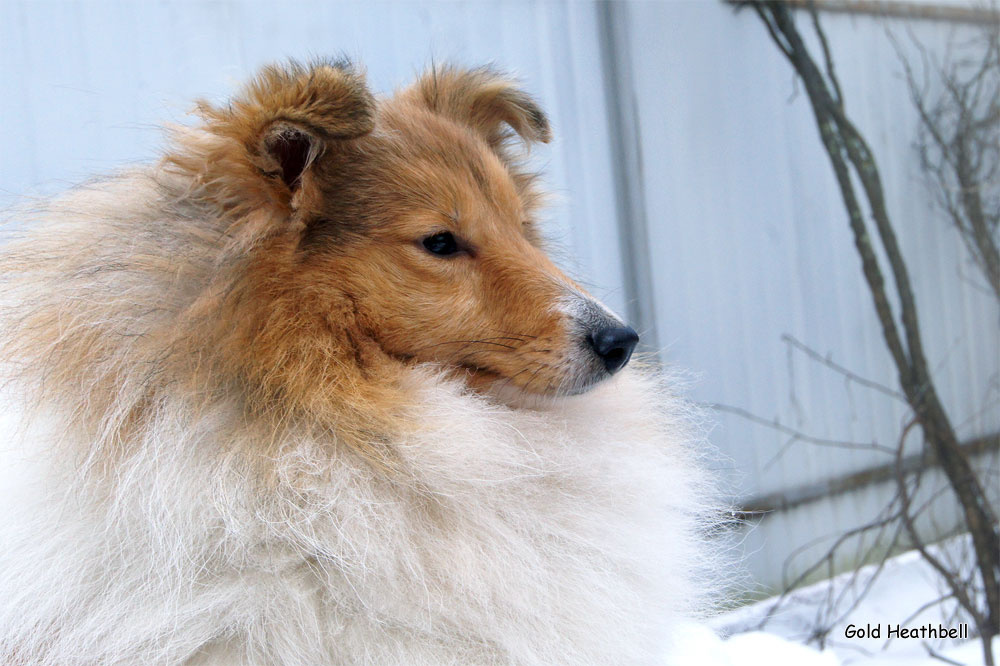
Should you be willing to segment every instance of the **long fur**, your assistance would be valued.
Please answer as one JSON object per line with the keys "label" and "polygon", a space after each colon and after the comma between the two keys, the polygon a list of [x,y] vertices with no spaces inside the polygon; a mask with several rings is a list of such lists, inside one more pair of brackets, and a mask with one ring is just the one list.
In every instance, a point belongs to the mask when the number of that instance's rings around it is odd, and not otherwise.
{"label": "long fur", "polygon": [[[245,291],[254,251],[273,252],[259,202],[275,200],[267,180],[243,202],[235,185],[217,189],[194,165],[239,159],[210,128],[184,131],[181,151],[163,163],[95,182],[11,219],[21,228],[0,253],[3,367],[0,493],[0,663],[51,666],[130,664],[608,665],[660,663],[675,619],[698,608],[704,599],[705,531],[710,521],[709,488],[697,463],[700,436],[689,407],[650,371],[628,369],[580,396],[535,397],[518,407],[476,389],[442,362],[386,361],[375,370],[352,348],[360,370],[324,344],[330,368],[312,376],[315,332],[305,324],[293,329],[285,310],[262,312]],[[311,342],[282,349],[277,378],[234,367],[234,345],[264,346],[278,328],[286,340],[295,330]],[[521,130],[507,107],[500,120]],[[295,210],[295,201],[277,201],[277,210]],[[236,165],[242,177],[255,178],[252,168]],[[487,142],[501,141],[492,125]]]}

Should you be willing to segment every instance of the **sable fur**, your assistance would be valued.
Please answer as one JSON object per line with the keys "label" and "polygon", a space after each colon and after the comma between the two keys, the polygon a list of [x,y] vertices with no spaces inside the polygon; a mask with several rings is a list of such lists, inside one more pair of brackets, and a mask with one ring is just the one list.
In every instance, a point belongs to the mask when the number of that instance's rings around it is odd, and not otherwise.
{"label": "sable fur", "polygon": [[[446,664],[657,664],[672,621],[699,598],[694,580],[708,512],[687,407],[647,373],[630,370],[589,389],[567,298],[589,298],[545,257],[534,225],[540,194],[510,141],[548,141],[546,116],[522,90],[492,70],[435,69],[392,98],[375,101],[358,72],[342,62],[267,68],[225,109],[200,104],[201,126],[177,131],[164,161],[88,185],[11,219],[25,228],[2,249],[3,484],[0,488],[0,663],[63,666],[90,664]],[[454,229],[469,245],[461,257],[429,258],[418,240],[436,229]]]}

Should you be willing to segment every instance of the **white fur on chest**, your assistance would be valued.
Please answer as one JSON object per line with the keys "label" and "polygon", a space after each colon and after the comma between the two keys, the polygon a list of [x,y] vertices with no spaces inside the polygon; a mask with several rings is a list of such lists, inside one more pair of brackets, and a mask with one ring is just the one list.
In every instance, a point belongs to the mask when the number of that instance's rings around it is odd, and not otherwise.
{"label": "white fur on chest", "polygon": [[329,442],[289,439],[270,457],[279,481],[256,478],[257,462],[235,454],[244,435],[225,404],[192,422],[181,400],[165,409],[111,476],[98,484],[37,463],[46,459],[43,446],[26,474],[49,470],[32,502],[6,500],[0,525],[0,599],[0,653],[40,664],[352,664],[429,666],[444,664],[593,665],[654,663],[673,618],[685,610],[693,595],[691,574],[699,556],[700,482],[688,445],[684,413],[649,380],[629,372],[587,394],[534,409],[510,409],[467,394],[429,370],[417,369],[410,378],[416,399],[410,435],[395,443],[400,468],[387,478]]}

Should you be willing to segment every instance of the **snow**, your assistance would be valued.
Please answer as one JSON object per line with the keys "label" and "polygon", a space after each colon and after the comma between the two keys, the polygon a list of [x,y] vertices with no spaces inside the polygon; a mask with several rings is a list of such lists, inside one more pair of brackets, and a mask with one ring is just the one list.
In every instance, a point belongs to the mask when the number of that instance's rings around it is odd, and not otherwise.
{"label": "snow", "polygon": [[756,631],[736,634],[723,642],[709,626],[693,624],[683,627],[667,666],[837,666],[841,663],[831,651],[820,652],[771,633]]}
{"label": "snow", "polygon": [[[918,628],[925,625],[961,629],[963,620],[956,617],[954,605],[928,603],[942,597],[944,589],[938,576],[915,551],[887,560],[880,573],[873,566],[798,590],[780,602],[773,598],[721,614],[707,623],[685,625],[679,633],[667,666],[940,666],[951,663],[966,666],[983,666],[982,642],[976,640],[888,637],[888,630],[893,627]],[[880,637],[847,637],[850,624],[856,628],[879,627]],[[960,539],[947,544],[942,552],[949,557],[961,557],[968,542]],[[821,647],[815,637],[817,627],[829,628]],[[1000,640],[995,638],[991,648],[995,659],[1000,655]]]}

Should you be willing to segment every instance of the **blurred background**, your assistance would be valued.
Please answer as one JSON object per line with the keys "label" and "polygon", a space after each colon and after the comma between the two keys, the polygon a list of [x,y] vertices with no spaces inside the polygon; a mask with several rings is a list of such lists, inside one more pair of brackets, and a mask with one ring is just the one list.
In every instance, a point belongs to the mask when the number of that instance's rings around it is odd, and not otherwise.
{"label": "blurred background", "polygon": [[[842,199],[805,90],[756,11],[711,0],[676,2],[276,2],[236,1],[116,2],[0,0],[0,206],[54,193],[129,163],[155,161],[163,145],[162,122],[188,122],[193,99],[224,100],[263,63],[341,53],[365,65],[372,88],[388,95],[434,61],[476,65],[491,63],[516,75],[550,114],[556,139],[532,153],[555,197],[549,212],[549,232],[563,266],[642,330],[644,343],[669,366],[692,373],[691,395],[714,411],[713,443],[724,455],[716,464],[745,522],[734,527],[760,597],[868,562],[905,546],[898,529],[868,529],[898,497],[896,468],[923,472],[927,509],[918,517],[922,537],[930,543],[964,530],[957,502],[909,423],[912,416],[864,276]],[[924,351],[939,398],[996,511],[1000,384],[1000,312],[989,274],[982,271],[976,247],[949,213],[947,184],[936,178],[917,99],[929,107],[950,89],[942,74],[953,61],[973,70],[990,62],[997,7],[968,2],[872,2],[829,0],[816,4],[849,117],[868,142],[878,164],[887,208],[912,282]],[[986,168],[981,191],[996,248],[997,173]],[[820,65],[823,50],[802,3],[792,2],[792,13]],[[987,140],[980,162],[998,158]]]}

